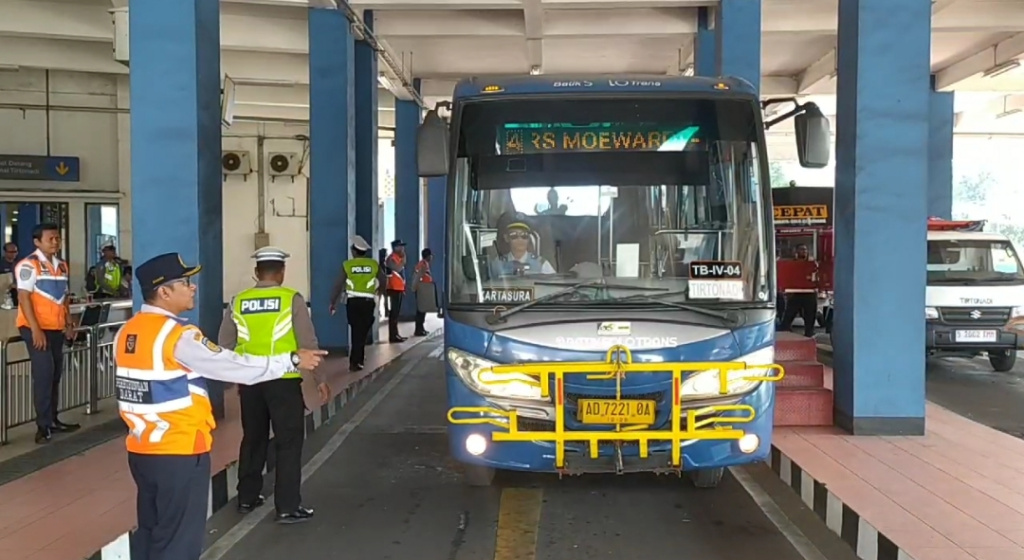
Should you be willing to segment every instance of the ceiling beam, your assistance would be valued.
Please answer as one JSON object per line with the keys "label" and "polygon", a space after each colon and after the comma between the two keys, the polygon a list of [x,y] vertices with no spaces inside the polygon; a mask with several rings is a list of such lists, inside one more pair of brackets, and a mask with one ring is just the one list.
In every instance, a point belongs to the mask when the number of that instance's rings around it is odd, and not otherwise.
{"label": "ceiling beam", "polygon": [[999,65],[1018,59],[1024,55],[1024,33],[1019,33],[992,46],[982,49],[936,73],[935,86],[938,91],[948,91],[953,89],[960,83]]}
{"label": "ceiling beam", "polygon": [[522,11],[524,26],[524,32],[526,40],[526,52],[527,60],[532,73],[535,68],[537,72],[543,71],[543,40],[545,36],[544,22],[545,16],[541,0],[522,0]]}
{"label": "ceiling beam", "polygon": [[836,48],[832,48],[827,53],[801,72],[797,78],[797,93],[801,95],[825,93],[823,90],[827,88],[829,82],[835,79],[837,72]]}

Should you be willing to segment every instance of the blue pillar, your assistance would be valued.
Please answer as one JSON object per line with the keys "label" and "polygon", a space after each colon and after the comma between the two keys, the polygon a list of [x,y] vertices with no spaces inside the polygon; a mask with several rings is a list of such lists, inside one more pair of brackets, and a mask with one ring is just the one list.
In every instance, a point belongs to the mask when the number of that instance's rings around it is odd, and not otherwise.
{"label": "blue pillar", "polygon": [[731,76],[743,78],[751,83],[756,91],[760,91],[761,71],[761,2],[757,0],[721,0],[716,11],[715,25],[716,47],[715,51],[717,74],[721,76]]}
{"label": "blue pillar", "polygon": [[948,219],[952,219],[953,153],[953,141],[955,118],[953,92],[938,92],[934,90],[935,77],[931,76],[931,82],[929,127],[928,159],[928,197],[927,201],[928,215]]}
{"label": "blue pillar", "polygon": [[[223,275],[221,141],[221,97],[219,0],[195,0],[191,2],[133,2],[129,11],[131,66],[130,82],[131,126],[132,254],[139,264],[163,252],[179,252],[187,263],[202,263],[195,309],[185,316],[215,340],[223,316]],[[209,389],[215,415],[223,418],[223,384],[210,381]],[[141,303],[140,290],[134,290],[136,311]]]}
{"label": "blue pillar", "polygon": [[354,46],[349,21],[341,10],[309,9],[310,87],[310,257],[311,307],[313,321],[321,347],[338,351],[347,350],[349,337],[344,306],[340,306],[334,317],[327,312],[330,293],[343,263],[348,257],[351,236],[355,228],[355,203],[349,204],[355,181],[355,74]]}
{"label": "blue pillar", "polygon": [[704,7],[699,7],[697,16],[698,30],[694,40],[694,75],[703,77],[718,76],[716,50],[716,36],[715,31],[711,26],[713,19],[710,13],[710,8]]}
{"label": "blue pillar", "polygon": [[[377,53],[370,44],[364,41],[357,41],[355,45],[355,150],[356,172],[355,182],[356,188],[355,231],[370,243],[376,251],[382,246],[382,240],[378,239],[376,219],[378,204],[378,62]],[[373,10],[365,10],[363,17],[365,23],[372,31],[373,19]]]}
{"label": "blue pillar", "polygon": [[[421,109],[415,101],[396,100],[395,115],[395,226],[396,236],[407,243],[406,250],[407,256],[406,279],[410,282],[414,264],[418,262],[422,245],[422,221],[423,217],[422,190],[417,168],[416,145],[417,130],[421,120]],[[408,291],[399,316],[404,319],[412,318],[416,308],[415,299]]]}
{"label": "blue pillar", "polygon": [[[372,253],[384,246],[379,234],[378,213],[379,188],[378,183],[378,56],[373,47],[366,41],[356,41],[354,49],[355,141],[355,232],[364,238],[373,248]],[[363,14],[364,23],[372,30],[373,26],[373,10],[365,10]],[[370,341],[377,341],[378,328],[370,328]]]}
{"label": "blue pillar", "polygon": [[97,245],[96,236],[102,233],[102,206],[98,204],[88,204],[86,207],[86,248],[85,265],[91,266],[98,261],[98,254],[101,248]]}
{"label": "blue pillar", "polygon": [[432,250],[433,256],[431,270],[437,290],[438,303],[443,309],[444,297],[446,290],[446,254],[447,245],[445,221],[447,177],[436,177],[427,179],[427,246]]}
{"label": "blue pillar", "polygon": [[8,208],[7,204],[0,204],[0,237],[3,237],[0,240],[5,245],[8,241],[7,233],[8,219]]}
{"label": "blue pillar", "polygon": [[35,203],[22,203],[18,205],[18,212],[17,229],[15,241],[18,246],[19,254],[19,258],[23,258],[27,256],[35,250],[32,234],[34,229],[40,223],[40,205]]}
{"label": "blue pillar", "polygon": [[835,420],[839,426],[857,435],[911,435],[924,433],[925,401],[924,309],[926,274],[926,202],[928,187],[930,20],[930,0],[839,0],[837,126],[835,288]]}

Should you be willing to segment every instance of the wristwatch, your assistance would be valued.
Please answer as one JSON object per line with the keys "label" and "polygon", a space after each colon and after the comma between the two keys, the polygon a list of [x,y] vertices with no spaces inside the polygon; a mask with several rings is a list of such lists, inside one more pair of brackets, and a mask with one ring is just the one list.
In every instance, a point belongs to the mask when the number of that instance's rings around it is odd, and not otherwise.
{"label": "wristwatch", "polygon": [[299,355],[295,352],[291,352],[290,356],[291,358],[291,362],[293,366],[298,367],[301,362]]}

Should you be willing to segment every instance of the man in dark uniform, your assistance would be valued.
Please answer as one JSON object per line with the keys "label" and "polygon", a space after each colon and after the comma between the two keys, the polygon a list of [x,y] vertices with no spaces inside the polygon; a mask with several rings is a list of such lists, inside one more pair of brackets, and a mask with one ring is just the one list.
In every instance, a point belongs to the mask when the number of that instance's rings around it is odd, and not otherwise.
{"label": "man in dark uniform", "polygon": [[351,371],[361,371],[365,364],[365,348],[368,334],[376,316],[376,297],[382,294],[383,285],[386,279],[379,263],[370,256],[370,245],[359,235],[353,237],[351,248],[352,258],[344,262],[342,269],[332,291],[330,303],[330,313],[334,315],[337,302],[344,296],[347,319],[350,329],[350,339],[349,366]]}
{"label": "man in dark uniform", "polygon": [[[247,514],[264,503],[265,499],[260,493],[263,486],[263,470],[266,463],[272,424],[276,454],[275,483],[275,504],[278,523],[288,524],[306,521],[313,516],[313,510],[302,505],[300,491],[305,405],[301,386],[303,373],[297,368],[284,374],[282,378],[239,387],[243,436],[239,453],[238,494],[238,511]],[[284,287],[285,260],[291,255],[276,247],[265,247],[255,252],[257,282],[254,287],[241,292],[233,298],[224,316],[219,334],[219,340],[223,346],[242,355],[266,356],[295,351],[299,348],[318,349],[318,343],[305,299],[295,290]],[[312,374],[323,405],[329,400],[330,390],[322,375],[313,370]]]}

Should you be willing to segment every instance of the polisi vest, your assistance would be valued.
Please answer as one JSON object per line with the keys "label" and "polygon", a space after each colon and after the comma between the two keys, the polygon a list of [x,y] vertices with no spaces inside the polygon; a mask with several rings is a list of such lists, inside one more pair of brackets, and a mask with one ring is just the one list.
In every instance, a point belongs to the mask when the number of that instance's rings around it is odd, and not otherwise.
{"label": "polisi vest", "polygon": [[186,368],[174,358],[174,347],[182,336],[203,337],[201,331],[193,326],[185,326],[180,319],[155,313],[143,312],[133,316],[118,332],[115,339],[115,387],[120,415],[131,431],[126,439],[127,450],[132,453],[156,455],[193,455],[209,452],[212,446],[212,432],[216,425],[204,379]]}
{"label": "polisi vest", "polygon": [[344,262],[343,266],[346,274],[346,293],[350,297],[373,298],[379,285],[378,277],[379,265],[374,259],[365,257],[357,257]]}
{"label": "polisi vest", "polygon": [[[279,287],[252,288],[245,290],[237,295],[232,304],[232,319],[236,326],[238,343],[235,351],[240,354],[263,356],[294,352],[298,350],[298,343],[294,333],[292,319],[292,303],[297,292],[291,288]],[[297,370],[285,374],[282,378],[301,378],[301,373]]]}
{"label": "polisi vest", "polygon": [[[39,253],[33,253],[17,264],[14,271],[18,271],[24,262],[35,268],[36,274],[36,282],[34,291],[30,294],[30,298],[37,322],[42,330],[64,330],[67,320],[67,311],[65,304],[68,292],[68,268],[66,263],[60,260],[55,268],[47,259],[40,258]],[[19,305],[16,323],[17,327],[29,327],[29,323],[24,313],[24,308]]]}
{"label": "polisi vest", "polygon": [[[387,288],[388,290],[404,292],[406,287],[404,276],[404,267],[399,269],[397,272],[389,270],[387,281]],[[402,261],[396,253],[392,253],[388,258],[388,262],[397,264]]]}
{"label": "polisi vest", "polygon": [[99,288],[109,295],[116,295],[119,291],[121,287],[122,275],[122,269],[120,265],[116,262],[102,262],[101,269],[102,274],[98,280]]}

